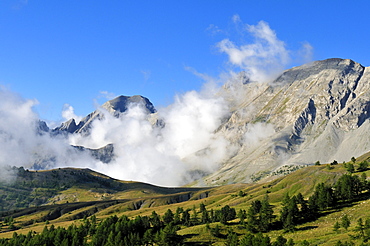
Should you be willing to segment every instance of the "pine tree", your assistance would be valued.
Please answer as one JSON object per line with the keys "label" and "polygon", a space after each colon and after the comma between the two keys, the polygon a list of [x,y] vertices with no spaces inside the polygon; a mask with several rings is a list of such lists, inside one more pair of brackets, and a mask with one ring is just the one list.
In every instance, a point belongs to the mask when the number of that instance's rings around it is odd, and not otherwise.
{"label": "pine tree", "polygon": [[341,220],[341,226],[346,230],[347,230],[351,223],[347,215],[344,215]]}
{"label": "pine tree", "polygon": [[162,223],[158,214],[154,211],[153,211],[150,218],[150,221],[154,229],[159,229],[162,225]]}
{"label": "pine tree", "polygon": [[359,237],[362,238],[364,238],[365,233],[364,232],[365,229],[362,218],[359,218],[357,222],[357,225],[354,230],[355,231],[359,233]]}
{"label": "pine tree", "polygon": [[173,212],[169,209],[168,209],[163,216],[163,220],[165,224],[168,224],[174,221],[174,216]]}
{"label": "pine tree", "polygon": [[245,220],[247,217],[246,211],[241,209],[240,209],[237,214],[237,216],[240,220],[240,224],[244,225],[245,224]]}
{"label": "pine tree", "polygon": [[256,211],[256,207],[254,205],[253,207],[253,202],[248,211],[246,215],[247,221],[247,229],[252,232],[257,232],[258,230],[258,224],[257,213],[260,211]]}
{"label": "pine tree", "polygon": [[289,246],[294,246],[295,244],[292,238],[291,238],[287,241],[286,245]]}
{"label": "pine tree", "polygon": [[264,200],[261,202],[261,206],[259,214],[259,231],[263,232],[267,232],[272,221],[275,216],[273,215],[273,211],[268,201],[268,197],[266,196]]}
{"label": "pine tree", "polygon": [[355,171],[354,165],[352,163],[348,163],[347,166],[347,171],[350,173],[354,173]]}
{"label": "pine tree", "polygon": [[280,235],[276,238],[276,240],[273,244],[273,246],[285,246],[287,242],[287,239]]}
{"label": "pine tree", "polygon": [[222,208],[219,214],[220,218],[220,222],[223,224],[225,224],[229,221],[235,219],[236,215],[235,209],[229,207],[231,206],[227,205]]}
{"label": "pine tree", "polygon": [[195,205],[194,205],[192,210],[191,221],[192,224],[195,225],[199,224],[198,216],[197,213]]}
{"label": "pine tree", "polygon": [[151,229],[147,229],[149,230],[146,230],[143,236],[143,241],[144,245],[153,245],[154,241],[154,237],[153,230]]}
{"label": "pine tree", "polygon": [[340,229],[340,225],[338,221],[337,220],[333,227],[333,231],[337,233],[338,233],[339,229]]}
{"label": "pine tree", "polygon": [[225,243],[225,246],[238,246],[239,244],[239,242],[238,237],[236,233],[232,231],[229,231],[228,234],[227,239]]}
{"label": "pine tree", "polygon": [[299,211],[297,205],[297,200],[295,196],[289,199],[289,196],[283,200],[283,207],[280,213],[280,221],[282,222],[284,230],[287,231],[294,231],[296,225],[299,217]]}
{"label": "pine tree", "polygon": [[174,224],[177,225],[181,223],[181,220],[180,215],[182,214],[183,210],[183,208],[182,207],[178,207],[176,210],[176,212],[174,216]]}
{"label": "pine tree", "polygon": [[367,170],[369,165],[367,161],[361,161],[363,162],[359,163],[359,166],[357,170],[360,172],[366,171]]}
{"label": "pine tree", "polygon": [[186,226],[190,226],[191,224],[190,216],[189,211],[190,210],[185,210],[184,212],[183,210],[182,217],[182,224]]}
{"label": "pine tree", "polygon": [[209,216],[208,212],[205,208],[201,213],[202,213],[201,222],[202,224],[206,224],[210,222],[211,222]]}
{"label": "pine tree", "polygon": [[172,224],[174,223],[171,223],[167,225],[166,226],[160,233],[160,240],[159,244],[165,246],[170,246],[181,245],[183,240],[182,236],[179,236],[176,231],[177,231],[177,227]]}

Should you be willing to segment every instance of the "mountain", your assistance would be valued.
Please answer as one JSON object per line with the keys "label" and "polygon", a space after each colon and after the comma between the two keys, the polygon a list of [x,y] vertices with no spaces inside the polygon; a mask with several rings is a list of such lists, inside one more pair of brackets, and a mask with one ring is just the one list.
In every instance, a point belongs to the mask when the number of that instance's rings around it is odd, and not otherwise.
{"label": "mountain", "polygon": [[[227,122],[220,126],[217,134],[224,136],[232,143],[237,145],[238,149],[233,157],[225,162],[219,170],[205,178],[201,182],[210,185],[216,185],[235,182],[252,182],[294,169],[294,166],[312,164],[318,161],[326,163],[336,160],[340,162],[349,160],[353,156],[358,156],[370,150],[370,143],[368,139],[370,128],[370,69],[348,59],[327,59],[287,70],[271,83],[251,83],[241,80],[239,98],[233,101],[234,107],[233,111]],[[226,84],[224,88],[226,93],[231,89]]]}
{"label": "mountain", "polygon": [[[190,184],[196,186],[202,185],[211,186],[240,182],[249,183],[277,177],[318,161],[322,163],[328,163],[335,160],[339,162],[348,161],[353,156],[359,156],[370,150],[370,143],[367,136],[370,131],[370,68],[364,67],[360,64],[348,59],[335,58],[314,62],[290,69],[285,71],[273,81],[268,83],[262,83],[250,81],[246,72],[242,72],[225,84],[219,94],[228,102],[230,112],[214,133],[214,139],[226,139],[230,147],[230,156],[222,162],[217,170],[211,173],[196,169],[199,180]],[[51,131],[55,134],[79,134],[83,136],[88,135],[93,121],[104,119],[104,114],[108,113],[116,117],[126,112],[131,105],[140,105],[145,111],[152,126],[158,128],[156,132],[166,128],[166,119],[157,115],[154,106],[147,98],[140,96],[120,96],[103,104],[101,108],[89,114],[77,123],[75,119],[71,119]],[[114,142],[97,150],[88,149],[81,146],[75,148],[81,150],[87,150],[97,159],[107,163],[114,159]],[[210,153],[211,143],[208,148],[198,150],[188,156],[182,157],[185,162],[192,161],[192,154],[199,159],[204,154]],[[47,129],[45,125],[40,123],[39,129]]]}
{"label": "mountain", "polygon": [[[151,102],[146,98],[138,95],[132,96],[125,96],[121,95],[104,103],[100,108],[89,114],[85,117],[77,124],[75,119],[72,118],[50,131],[45,122],[41,121],[39,122],[37,131],[42,133],[51,132],[52,137],[53,136],[71,134],[81,134],[85,136],[90,134],[91,124],[96,120],[100,120],[104,119],[106,113],[110,114],[118,118],[121,113],[125,113],[131,106],[138,106],[143,108],[146,114],[154,114],[156,110]],[[87,152],[94,158],[104,163],[110,163],[114,158],[114,144],[108,144],[108,145],[95,149],[88,148],[83,146],[73,146],[75,150],[79,150],[81,152]],[[32,165],[32,169],[39,170],[44,169],[45,163],[42,159],[39,163],[35,163]],[[50,160],[54,163],[56,161]]]}
{"label": "mountain", "polygon": [[71,119],[66,122],[62,123],[62,125],[52,130],[54,134],[67,133],[86,133],[87,135],[92,123],[95,119],[104,119],[104,110],[116,117],[119,117],[119,114],[127,111],[130,106],[134,105],[138,105],[144,108],[145,112],[149,114],[157,112],[156,110],[151,102],[146,98],[141,96],[135,95],[137,96],[120,96],[108,101],[101,106],[101,109],[96,110],[85,117],[77,124],[74,118]]}

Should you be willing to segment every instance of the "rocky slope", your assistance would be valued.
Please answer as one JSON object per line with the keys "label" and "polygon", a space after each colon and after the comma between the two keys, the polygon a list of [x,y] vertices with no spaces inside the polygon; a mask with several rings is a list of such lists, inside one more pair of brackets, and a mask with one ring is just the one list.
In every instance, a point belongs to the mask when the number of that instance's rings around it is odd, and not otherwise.
{"label": "rocky slope", "polygon": [[141,105],[148,114],[155,113],[156,111],[153,105],[147,98],[141,96],[135,95],[137,96],[120,96],[113,99],[103,104],[99,110],[96,110],[85,117],[77,124],[73,118],[64,123],[60,126],[52,130],[55,134],[59,134],[64,132],[69,133],[85,133],[87,134],[90,128],[93,121],[97,119],[102,119],[104,116],[104,110],[118,118],[119,114],[126,112],[131,105]]}
{"label": "rocky slope", "polygon": [[[201,175],[207,175],[192,185],[217,185],[240,182],[253,182],[288,173],[302,166],[312,164],[318,161],[322,163],[347,161],[353,156],[359,156],[370,150],[370,144],[367,139],[370,131],[369,111],[370,107],[370,69],[363,66],[351,60],[334,58],[315,62],[287,70],[276,79],[269,83],[250,82],[246,73],[242,72],[223,87],[221,94],[231,106],[231,111],[229,115],[215,133],[219,137],[227,140],[233,152],[232,157],[224,161],[216,172],[209,174],[202,172]],[[104,114],[109,113],[116,117],[125,112],[132,105],[140,105],[144,108],[153,127],[166,128],[166,122],[161,119],[157,119],[156,110],[150,101],[146,98],[139,96],[128,97],[120,96],[103,104],[101,108],[88,115],[77,124],[73,118],[52,130],[53,134],[75,134],[88,135],[92,122],[104,118]],[[114,159],[114,143],[97,150],[76,147],[76,149],[90,151],[95,158],[107,163]],[[193,155],[198,155],[208,151],[200,149]],[[39,130],[45,129],[44,125],[40,123]]]}
{"label": "rocky slope", "polygon": [[336,160],[340,162],[347,161],[353,156],[358,156],[370,150],[370,144],[367,139],[370,132],[369,116],[370,96],[370,69],[348,59],[327,59],[287,70],[273,82],[268,84],[246,83],[242,85],[244,94],[242,101],[234,101],[235,107],[230,119],[217,132],[239,146],[237,153],[216,172],[208,176],[202,181],[209,185],[237,182],[247,182],[256,181],[275,174],[285,172],[280,169],[292,169],[288,166],[312,164],[317,161],[324,163]]}

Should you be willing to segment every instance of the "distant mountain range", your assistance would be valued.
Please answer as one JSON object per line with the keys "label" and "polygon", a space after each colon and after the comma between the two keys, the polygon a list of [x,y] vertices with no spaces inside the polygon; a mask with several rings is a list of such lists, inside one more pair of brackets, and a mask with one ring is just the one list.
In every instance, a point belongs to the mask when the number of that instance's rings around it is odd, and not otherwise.
{"label": "distant mountain range", "polygon": [[[203,177],[191,185],[207,185],[211,186],[239,182],[254,182],[287,173],[301,166],[312,164],[317,161],[327,163],[335,160],[339,162],[348,161],[353,156],[359,156],[370,150],[370,143],[368,139],[370,131],[370,70],[351,60],[345,59],[329,59],[315,62],[287,70],[271,83],[250,82],[245,73],[239,73],[236,84],[226,84],[222,89],[222,93],[231,105],[229,115],[214,133],[226,139],[234,146],[232,157],[224,161],[216,172],[210,173],[202,173]],[[147,98],[140,96],[120,96],[103,104],[101,108],[84,117],[80,122],[71,119],[54,129],[48,129],[45,123],[40,122],[39,130],[49,132],[54,135],[67,134],[77,134],[88,135],[93,121],[104,119],[104,114],[109,113],[116,117],[127,111],[131,104],[141,105],[144,109],[153,126],[165,128],[167,123],[157,118],[154,106]],[[89,151],[99,160],[108,163],[114,158],[114,143],[97,150],[93,150],[79,146],[75,147],[82,151]],[[233,95],[234,86],[238,86],[238,96]]]}

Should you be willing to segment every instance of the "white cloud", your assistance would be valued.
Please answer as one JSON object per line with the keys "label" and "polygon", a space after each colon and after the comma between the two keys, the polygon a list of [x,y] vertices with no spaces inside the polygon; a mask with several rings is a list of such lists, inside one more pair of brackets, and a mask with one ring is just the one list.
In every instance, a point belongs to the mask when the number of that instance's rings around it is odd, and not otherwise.
{"label": "white cloud", "polygon": [[192,91],[176,96],[174,104],[158,110],[156,117],[166,124],[164,128],[152,124],[142,107],[138,105],[132,105],[127,112],[123,113],[117,118],[106,113],[103,120],[93,122],[91,133],[87,138],[77,134],[70,135],[70,143],[93,148],[102,147],[109,143],[114,143],[116,158],[114,162],[107,164],[96,163],[90,167],[119,179],[130,180],[137,180],[160,185],[172,186],[181,185],[196,180],[191,171],[198,170],[207,173],[213,171],[218,168],[222,160],[231,153],[227,151],[230,146],[226,140],[214,133],[229,112],[227,105],[222,98],[206,93]]}
{"label": "white cloud", "polygon": [[213,36],[218,34],[223,33],[223,30],[218,27],[217,25],[211,24],[206,28],[206,32],[211,35]]}
{"label": "white cloud", "polygon": [[298,60],[299,63],[308,63],[312,61],[313,57],[313,47],[307,42],[303,42],[302,45],[301,49],[297,52],[298,56],[297,60]]}
{"label": "white cloud", "polygon": [[149,70],[142,70],[139,72],[143,75],[144,81],[148,81],[150,79],[151,75],[151,71]]}
{"label": "white cloud", "polygon": [[256,43],[237,45],[228,39],[225,39],[218,43],[218,47],[220,51],[228,55],[230,63],[248,72],[251,80],[256,81],[263,82],[273,79],[290,61],[289,52],[286,50],[284,42],[279,40],[274,32],[265,21],[261,21],[256,25],[245,25],[245,31],[254,37]]}
{"label": "white cloud", "polygon": [[74,109],[71,105],[67,104],[64,104],[62,112],[62,117],[66,120],[75,119],[76,123],[77,123],[83,118],[82,116],[78,116],[74,113]]}
{"label": "white cloud", "polygon": [[238,23],[241,22],[241,19],[239,15],[237,14],[236,14],[232,16],[232,20],[234,23]]}
{"label": "white cloud", "polygon": [[249,148],[257,147],[259,143],[265,139],[266,139],[276,133],[275,132],[274,125],[272,124],[259,122],[254,124],[249,124],[246,126],[246,130],[244,134],[244,145]]}
{"label": "white cloud", "polygon": [[244,24],[238,15],[234,15],[232,19],[238,34],[241,38],[247,35],[252,38],[253,42],[237,44],[228,38],[224,39],[217,44],[217,46],[220,52],[227,54],[229,63],[234,66],[247,72],[251,80],[252,81],[265,82],[269,82],[282,72],[293,61],[292,57],[297,61],[306,63],[311,61],[312,57],[312,47],[308,42],[304,42],[301,49],[297,51],[292,51],[287,48],[285,43],[278,38],[274,30],[272,30],[267,22],[261,21],[256,25],[252,25]]}
{"label": "white cloud", "polygon": [[70,166],[77,162],[82,167],[87,163],[91,163],[92,159],[88,156],[79,153],[70,146],[66,139],[59,137],[52,137],[48,134],[39,130],[39,117],[33,110],[33,106],[38,102],[35,100],[26,100],[14,93],[1,87],[0,88],[0,154],[0,180],[10,180],[13,175],[6,170],[12,170],[7,167],[12,166],[30,168],[33,164],[37,163],[46,168],[57,166]]}
{"label": "white cloud", "polygon": [[98,98],[104,98],[108,100],[114,99],[114,98],[118,96],[114,93],[106,91],[100,91],[99,94]]}

